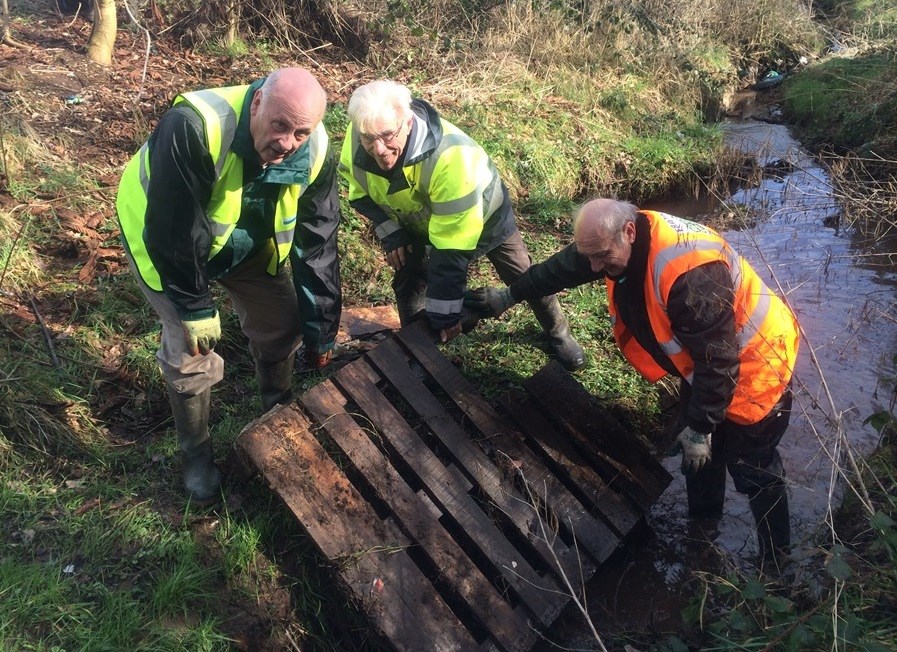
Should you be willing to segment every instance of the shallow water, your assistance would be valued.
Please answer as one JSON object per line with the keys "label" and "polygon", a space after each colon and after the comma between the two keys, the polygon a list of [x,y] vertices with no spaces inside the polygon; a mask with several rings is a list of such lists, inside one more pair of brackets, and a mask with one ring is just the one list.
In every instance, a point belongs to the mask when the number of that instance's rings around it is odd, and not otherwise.
{"label": "shallow water", "polygon": [[[793,542],[808,564],[820,565],[820,559],[811,559],[814,540],[824,541],[827,510],[842,499],[840,486],[833,482],[833,458],[838,455],[839,441],[847,441],[858,456],[870,453],[878,443],[878,434],[862,420],[886,407],[892,384],[881,379],[894,375],[893,357],[897,349],[897,271],[883,263],[888,257],[865,248],[848,235],[826,225],[840,210],[830,192],[827,175],[782,125],[745,121],[726,124],[726,138],[732,147],[754,154],[762,166],[782,159],[794,165],[791,173],[762,181],[758,187],[737,192],[729,200],[758,210],[762,216],[752,228],[724,233],[729,241],[793,307],[804,332],[795,377],[795,411],[780,447],[788,477]],[[724,515],[718,526],[705,531],[686,520],[685,481],[679,472],[677,458],[665,462],[675,479],[650,513],[645,528],[607,563],[588,587],[589,611],[598,631],[608,636],[627,630],[649,634],[676,633],[681,627],[681,610],[703,590],[695,571],[723,574],[732,566],[749,572],[757,550],[753,520],[745,497],[735,492],[730,477]],[[558,630],[568,646],[587,649],[596,645],[582,629],[582,617],[571,616]],[[681,204],[650,207],[688,217],[707,207]],[[840,421],[844,439],[837,436]]]}

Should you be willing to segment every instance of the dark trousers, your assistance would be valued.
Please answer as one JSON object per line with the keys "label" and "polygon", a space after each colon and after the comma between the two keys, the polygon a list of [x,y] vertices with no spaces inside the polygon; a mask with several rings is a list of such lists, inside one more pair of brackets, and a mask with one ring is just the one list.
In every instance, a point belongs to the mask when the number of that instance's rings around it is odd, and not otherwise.
{"label": "dark trousers", "polygon": [[[766,417],[756,424],[740,425],[727,420],[718,425],[712,436],[712,459],[699,472],[686,476],[689,511],[689,517],[716,519],[722,516],[726,487],[726,469],[731,473],[737,492],[747,495],[757,526],[761,557],[768,558],[790,547],[790,531],[788,503],[784,468],[777,447],[789,424],[793,398],[789,387]],[[687,384],[683,383],[681,398],[685,406],[690,394]]]}

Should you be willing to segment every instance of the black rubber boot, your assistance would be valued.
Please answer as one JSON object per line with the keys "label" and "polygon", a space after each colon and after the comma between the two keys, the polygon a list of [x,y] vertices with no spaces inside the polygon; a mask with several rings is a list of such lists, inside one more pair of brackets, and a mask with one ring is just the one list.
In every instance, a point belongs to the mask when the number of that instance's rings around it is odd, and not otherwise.
{"label": "black rubber boot", "polygon": [[168,390],[170,402],[182,453],[182,467],[185,492],[192,503],[201,507],[213,504],[220,499],[220,473],[214,462],[212,447],[208,426],[210,401],[210,388],[196,395],[178,394],[170,384]]}
{"label": "black rubber boot", "polygon": [[295,354],[291,354],[287,359],[276,362],[261,362],[257,360],[255,364],[256,372],[263,409],[266,412],[276,405],[288,403],[292,397],[292,377],[295,361]]}
{"label": "black rubber boot", "polygon": [[749,497],[749,504],[756,523],[758,538],[760,565],[761,569],[767,573],[778,574],[782,571],[784,557],[790,554],[790,515],[786,487],[782,484],[764,488],[754,495]]}
{"label": "black rubber boot", "polygon": [[415,252],[407,255],[405,266],[395,272],[392,283],[396,298],[396,307],[401,325],[406,326],[425,314],[425,300],[427,284],[423,257],[417,248],[423,245],[416,245]]}
{"label": "black rubber boot", "polygon": [[726,466],[722,464],[716,464],[711,461],[698,472],[686,475],[686,485],[688,504],[688,515],[690,519],[709,520],[719,520],[722,516],[726,490]]}
{"label": "black rubber boot", "polygon": [[396,307],[398,313],[401,326],[405,326],[419,319],[425,315],[425,297],[426,285],[422,282],[419,287],[407,289],[409,291],[400,293],[397,288],[396,295],[397,300]]}
{"label": "black rubber boot", "polygon": [[543,329],[558,360],[568,371],[576,371],[585,367],[587,362],[583,348],[573,337],[570,331],[568,322],[562,311],[557,296],[552,295],[538,300],[529,302],[535,316]]}

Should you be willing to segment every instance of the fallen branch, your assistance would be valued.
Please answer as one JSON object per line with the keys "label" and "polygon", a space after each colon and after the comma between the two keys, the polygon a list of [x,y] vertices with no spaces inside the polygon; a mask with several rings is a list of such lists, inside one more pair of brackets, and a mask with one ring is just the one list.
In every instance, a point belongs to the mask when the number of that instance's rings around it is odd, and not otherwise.
{"label": "fallen branch", "polygon": [[54,368],[59,369],[61,365],[56,354],[54,346],[51,339],[50,334],[40,313],[34,300],[33,294],[29,298],[32,309],[41,328]]}

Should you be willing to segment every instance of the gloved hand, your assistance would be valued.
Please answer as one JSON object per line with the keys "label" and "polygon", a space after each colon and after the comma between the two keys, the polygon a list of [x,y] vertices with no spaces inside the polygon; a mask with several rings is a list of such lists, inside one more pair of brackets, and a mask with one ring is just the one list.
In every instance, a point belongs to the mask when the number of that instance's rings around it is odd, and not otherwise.
{"label": "gloved hand", "polygon": [[509,308],[517,303],[508,287],[497,288],[491,287],[486,287],[466,291],[464,301],[464,305],[474,311],[483,317],[490,317],[495,318],[499,317]]}
{"label": "gloved hand", "polygon": [[674,456],[681,451],[682,455],[681,469],[683,474],[689,474],[699,471],[705,464],[711,460],[711,433],[699,433],[687,425],[680,433],[671,449],[667,452],[667,456]]}
{"label": "gloved hand", "polygon": [[327,366],[332,361],[333,350],[332,348],[320,353],[317,349],[307,347],[305,350],[305,358],[308,369],[321,369]]}
{"label": "gloved hand", "polygon": [[220,319],[216,310],[211,316],[194,319],[186,319],[182,321],[190,350],[192,355],[207,354],[212,351],[221,337],[221,330]]}

